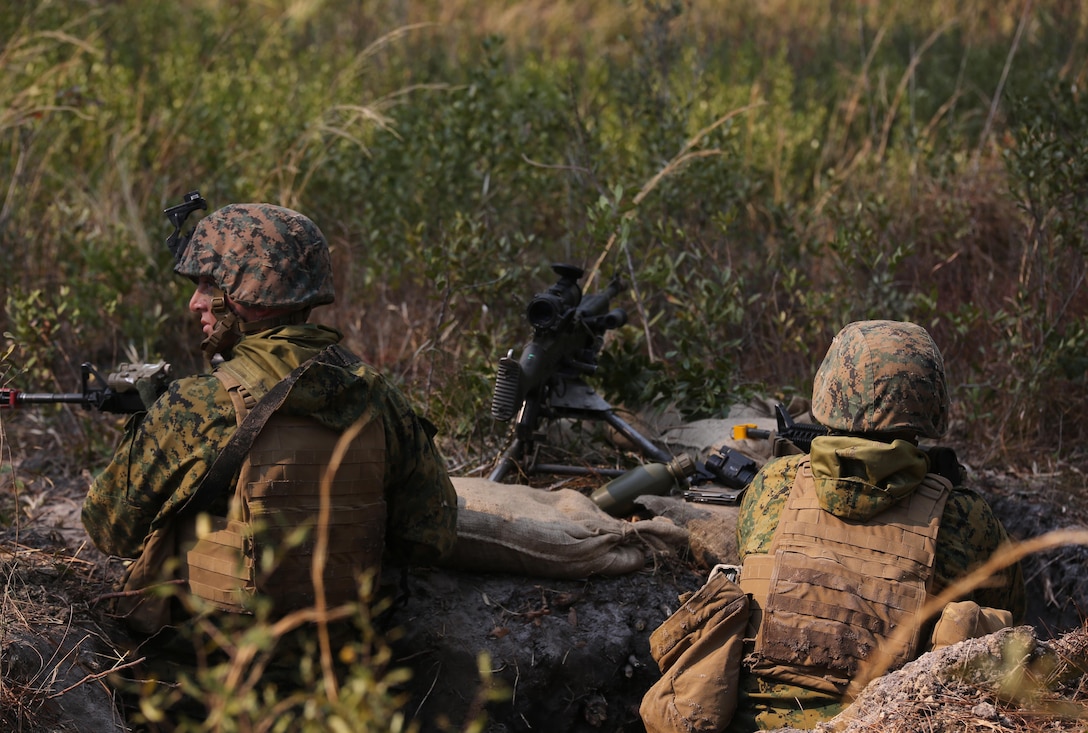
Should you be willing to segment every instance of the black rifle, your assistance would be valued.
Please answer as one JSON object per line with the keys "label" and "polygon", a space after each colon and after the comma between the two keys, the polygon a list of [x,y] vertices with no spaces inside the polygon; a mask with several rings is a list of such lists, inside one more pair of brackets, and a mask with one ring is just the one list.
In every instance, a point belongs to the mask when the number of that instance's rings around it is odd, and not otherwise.
{"label": "black rifle", "polygon": [[788,441],[802,453],[808,453],[811,449],[812,440],[816,437],[827,435],[830,431],[824,426],[813,423],[797,423],[782,404],[775,404],[775,414],[777,425],[776,431],[760,430],[751,425],[739,425],[734,430],[734,439],[750,438],[757,439],[767,439],[773,436],[777,442],[783,440]]}
{"label": "black rifle", "polygon": [[[621,308],[611,308],[610,302],[625,286],[619,277],[614,278],[604,291],[584,297],[578,281],[585,273],[582,269],[572,265],[552,264],[552,270],[560,277],[554,286],[532,297],[525,314],[533,329],[533,338],[525,347],[519,359],[515,359],[512,350],[500,360],[490,412],[495,420],[506,422],[517,416],[514,439],[500,457],[489,479],[499,482],[512,467],[519,466],[525,473],[588,474],[618,476],[625,472],[612,469],[596,469],[577,466],[535,464],[535,451],[540,420],[561,417],[603,420],[629,439],[645,454],[660,462],[670,462],[674,457],[656,446],[615,414],[611,406],[584,381],[584,377],[595,373],[605,333],[627,323],[627,313]],[[521,464],[527,454],[529,461]]]}
{"label": "black rifle", "polygon": [[[89,362],[81,365],[81,393],[29,393],[10,388],[0,388],[0,409],[19,407],[32,404],[78,404],[85,408],[114,413],[136,413],[147,409],[135,382],[144,379],[151,380],[146,383],[156,395],[165,390],[170,378],[170,366],[163,362],[148,364],[124,364],[104,379]],[[195,190],[184,195],[182,203],[165,209],[163,213],[174,226],[174,230],[165,242],[174,258],[179,259],[188,243],[191,232],[183,236],[182,231],[186,220],[194,211],[207,209],[207,201]]]}
{"label": "black rifle", "polygon": [[156,393],[163,391],[170,379],[170,366],[164,362],[147,364],[122,364],[117,371],[104,377],[89,363],[81,364],[81,393],[29,393],[9,388],[0,388],[0,409],[15,408],[27,405],[46,404],[76,404],[84,408],[113,413],[133,413],[145,411],[146,407],[136,384],[139,379],[149,379]]}
{"label": "black rifle", "polygon": [[[690,501],[723,504],[736,504],[759,470],[755,461],[734,450],[723,447],[703,464],[698,464],[697,472],[691,480],[694,487],[684,493],[684,497]],[[764,439],[775,438],[775,455],[782,455],[792,452],[809,453],[814,438],[830,434],[829,429],[819,424],[795,422],[783,405],[777,404],[775,408],[777,431],[758,429],[751,425],[736,425],[733,430],[733,439]],[[963,482],[962,470],[953,449],[945,446],[918,446],[929,457],[931,471],[946,477],[956,486]],[[722,490],[715,488],[702,488],[701,484],[716,482],[728,488]],[[791,444],[793,448],[782,449],[781,440]]]}
{"label": "black rifle", "polygon": [[[729,505],[739,503],[744,491],[754,478],[759,468],[754,460],[735,450],[722,446],[703,463],[697,464],[697,470],[691,481],[694,486],[683,494],[688,501]],[[753,425],[738,425],[733,428],[733,439],[767,439],[774,436],[776,441],[789,441],[799,452],[808,453],[813,438],[828,433],[827,429],[821,425],[806,423],[797,423],[781,404],[776,404],[775,409],[777,431],[759,430]],[[715,483],[721,486],[703,488],[706,483]]]}

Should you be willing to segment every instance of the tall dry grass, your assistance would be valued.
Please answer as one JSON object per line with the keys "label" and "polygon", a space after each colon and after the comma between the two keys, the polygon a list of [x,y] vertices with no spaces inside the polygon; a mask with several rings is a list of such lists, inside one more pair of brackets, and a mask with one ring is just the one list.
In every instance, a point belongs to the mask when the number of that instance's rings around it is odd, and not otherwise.
{"label": "tall dry grass", "polygon": [[[1030,91],[1020,77],[1078,81],[1084,73],[1085,9],[1076,4],[1029,2],[653,2],[305,0],[225,4],[194,0],[164,9],[132,5],[7,8],[0,65],[10,82],[0,90],[0,138],[7,151],[0,240],[11,274],[0,286],[23,387],[71,385],[80,359],[112,364],[132,352],[196,368],[193,327],[182,315],[187,294],[164,258],[162,209],[196,186],[213,202],[271,199],[312,213],[333,244],[341,302],[324,314],[364,356],[402,381],[459,440],[495,439],[484,416],[496,359],[528,338],[520,313],[526,298],[548,286],[548,261],[569,259],[601,272],[626,272],[633,285],[624,302],[635,316],[616,346],[616,400],[680,398],[688,409],[717,410],[747,389],[804,394],[826,342],[847,319],[878,316],[916,319],[931,329],[948,356],[962,413],[958,438],[986,444],[986,460],[1008,455],[1014,445],[1045,449],[1057,423],[1075,446],[1078,429],[1061,396],[1084,387],[1075,375],[1084,310],[1080,254],[1069,236],[1044,241],[1053,213],[1029,222],[1004,156],[1025,145],[1010,126],[1009,103]],[[165,43],[158,29],[184,26]]]}

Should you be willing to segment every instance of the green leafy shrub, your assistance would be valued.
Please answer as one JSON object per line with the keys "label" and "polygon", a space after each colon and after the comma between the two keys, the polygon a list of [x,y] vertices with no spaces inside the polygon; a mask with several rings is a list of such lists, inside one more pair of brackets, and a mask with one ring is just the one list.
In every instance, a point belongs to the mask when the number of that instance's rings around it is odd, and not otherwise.
{"label": "green leafy shrub", "polygon": [[[3,324],[33,382],[68,382],[85,354],[105,363],[134,350],[196,368],[193,327],[183,314],[188,288],[168,271],[161,209],[195,186],[216,206],[235,200],[271,199],[310,212],[333,243],[340,303],[322,316],[346,332],[350,344],[402,382],[455,440],[487,442],[494,433],[485,409],[496,359],[526,340],[521,310],[558,260],[628,277],[631,321],[605,348],[601,385],[618,401],[676,400],[689,415],[717,414],[749,389],[804,394],[823,349],[836,329],[852,317],[912,318],[931,328],[963,379],[964,421],[978,411],[997,445],[1032,437],[1053,415],[1020,411],[998,421],[979,398],[1015,389],[1029,399],[1051,393],[1057,370],[1076,371],[1084,312],[1079,282],[1045,274],[1077,237],[1076,94],[1040,95],[1006,127],[1004,97],[981,99],[972,90],[1008,90],[1051,73],[1056,90],[1070,48],[1061,31],[1082,21],[1058,8],[1041,9],[1034,33],[1009,46],[1020,17],[1012,5],[845,5],[832,14],[784,0],[767,7],[638,2],[620,12],[605,1],[567,8],[531,25],[531,3],[499,18],[476,8],[423,1],[356,14],[342,3],[153,6],[124,2],[94,9],[66,3],[7,7],[0,20],[10,39],[0,59],[8,83],[0,93],[0,134],[10,154],[0,166],[11,182],[0,218],[0,240],[15,275],[0,285],[8,310]],[[1014,356],[1034,353],[1017,373],[1028,388],[995,373]],[[1002,140],[1012,140],[1009,180],[994,163]],[[43,319],[58,312],[81,326],[52,325],[43,344]],[[160,31],[182,19],[185,29],[164,42]],[[1023,202],[1024,219],[1002,194],[1007,187]],[[1021,253],[1030,253],[1035,266],[1020,272]],[[1054,295],[1035,308],[1040,287]]]}
{"label": "green leafy shrub", "polygon": [[[1083,14],[1076,4],[1034,5],[1029,17],[1016,2],[807,3],[796,0],[473,2],[463,0],[156,3],[8,3],[0,7],[0,192],[4,383],[34,391],[73,391],[82,360],[107,368],[121,360],[167,358],[182,374],[199,368],[198,331],[185,311],[190,285],[172,275],[162,210],[196,187],[215,208],[239,200],[271,200],[311,214],[332,243],[338,301],[315,316],[343,330],[350,346],[400,383],[440,430],[453,469],[484,467],[493,458],[508,426],[492,424],[489,405],[498,359],[532,336],[523,315],[528,299],[551,284],[553,261],[585,268],[587,293],[619,274],[628,284],[612,305],[627,309],[630,323],[608,335],[595,384],[610,401],[632,408],[674,404],[690,417],[714,416],[753,392],[804,397],[833,333],[852,318],[904,318],[929,327],[945,355],[957,402],[952,440],[969,443],[976,465],[1013,458],[1075,455],[1088,434],[1075,412],[1087,397],[1088,301],[1085,290],[1086,202]],[[41,418],[83,438],[56,440],[89,466],[105,459],[117,420],[64,411]],[[380,682],[359,672],[359,693],[344,685],[344,705],[390,709]],[[221,685],[223,670],[212,665],[186,681],[188,695]],[[316,704],[295,710],[300,726],[325,715],[349,719],[347,708]],[[225,715],[242,720],[272,692],[253,687]]]}
{"label": "green leafy shrub", "polygon": [[[398,690],[411,672],[395,666],[388,640],[396,633],[381,616],[389,609],[389,600],[373,600],[371,579],[363,578],[360,602],[326,609],[302,608],[284,616],[271,616],[266,598],[256,597],[252,616],[217,612],[196,599],[188,599],[196,615],[172,629],[173,636],[155,641],[162,645],[139,666],[139,679],[125,686],[134,724],[152,726],[168,721],[172,730],[226,733],[257,730],[311,732],[368,730],[407,733],[421,729],[419,721],[410,721],[404,713],[404,694]],[[480,657],[480,703],[507,698],[506,690],[492,678],[490,662],[484,656]],[[479,729],[484,718],[464,721],[463,730]],[[455,730],[453,722],[438,729]]]}

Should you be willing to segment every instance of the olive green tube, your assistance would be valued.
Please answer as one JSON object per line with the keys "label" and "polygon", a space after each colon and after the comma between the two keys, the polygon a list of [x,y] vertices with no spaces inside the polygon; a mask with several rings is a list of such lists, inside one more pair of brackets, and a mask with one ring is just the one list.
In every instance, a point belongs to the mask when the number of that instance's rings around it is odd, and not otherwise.
{"label": "olive green tube", "polygon": [[630,513],[634,507],[634,499],[643,495],[663,495],[680,486],[686,477],[694,473],[696,467],[694,462],[687,454],[682,454],[668,463],[649,463],[630,470],[597,489],[590,498],[603,510],[614,517]]}

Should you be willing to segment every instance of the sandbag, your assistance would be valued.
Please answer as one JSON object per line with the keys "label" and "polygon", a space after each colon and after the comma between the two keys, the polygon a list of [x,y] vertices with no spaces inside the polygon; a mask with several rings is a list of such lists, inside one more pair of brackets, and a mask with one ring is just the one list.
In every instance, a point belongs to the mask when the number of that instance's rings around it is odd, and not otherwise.
{"label": "sandbag", "polygon": [[697,565],[708,569],[720,564],[736,565],[740,563],[737,545],[737,522],[740,510],[739,505],[720,505],[687,501],[681,497],[646,495],[634,500],[635,507],[646,509],[653,516],[666,518],[687,531],[691,558]]}
{"label": "sandbag", "polygon": [[452,551],[443,561],[443,565],[469,571],[504,572],[532,577],[571,579],[599,575],[619,575],[641,570],[646,564],[647,556],[686,547],[688,536],[686,531],[664,517],[635,523],[611,517],[581,492],[568,489],[552,491],[470,477],[451,477],[458,496],[457,540]]}
{"label": "sandbag", "polygon": [[[673,453],[686,453],[700,460],[704,460],[721,448],[728,448],[756,461],[760,466],[774,456],[775,441],[771,438],[761,439],[733,439],[733,428],[738,425],[751,425],[761,430],[767,430],[774,436],[777,432],[777,422],[774,409],[778,401],[767,398],[754,398],[747,402],[732,405],[726,418],[711,418],[672,425],[661,432],[661,440]],[[796,422],[807,423],[812,422],[808,401],[795,397],[786,408]]]}

